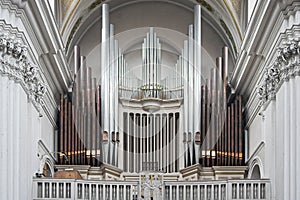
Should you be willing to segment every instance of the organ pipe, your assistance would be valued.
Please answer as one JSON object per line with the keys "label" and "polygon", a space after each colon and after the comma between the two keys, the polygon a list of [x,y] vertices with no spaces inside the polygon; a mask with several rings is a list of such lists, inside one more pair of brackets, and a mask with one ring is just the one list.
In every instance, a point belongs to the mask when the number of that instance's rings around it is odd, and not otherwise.
{"label": "organ pipe", "polygon": [[194,120],[194,132],[196,133],[200,133],[201,128],[200,124],[201,108],[201,100],[200,102],[201,96],[201,44],[201,7],[200,5],[196,5],[194,9],[194,60],[194,102],[194,113],[195,111]]}
{"label": "organ pipe", "polygon": [[191,162],[194,164],[193,162],[194,154],[196,152],[193,151],[194,145],[194,132],[193,128],[194,120],[193,122],[194,114],[194,59],[193,61],[194,55],[194,26],[190,24],[189,29],[188,48],[188,74],[188,88],[189,92],[188,99],[189,120],[188,129],[188,134],[192,139],[191,143],[190,141],[189,143],[190,157]]}
{"label": "organ pipe", "polygon": [[[109,128],[110,124],[109,119],[110,119],[109,112],[109,79],[108,81],[109,76],[108,72],[109,64],[109,15],[109,5],[107,4],[103,4],[102,7],[102,28],[101,59],[101,89],[102,103],[101,101],[102,109],[102,114],[103,118],[102,123],[103,132],[108,135],[110,131]],[[104,144],[104,149],[103,149],[106,154],[104,157],[104,161],[107,162],[108,160],[107,156],[108,148],[108,143]]]}

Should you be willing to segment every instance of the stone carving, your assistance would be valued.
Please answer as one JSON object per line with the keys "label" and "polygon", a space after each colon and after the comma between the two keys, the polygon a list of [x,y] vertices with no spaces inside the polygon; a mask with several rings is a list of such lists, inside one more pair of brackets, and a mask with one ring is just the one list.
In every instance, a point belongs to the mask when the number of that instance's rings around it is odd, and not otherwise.
{"label": "stone carving", "polygon": [[281,85],[283,81],[287,81],[291,78],[300,75],[300,41],[297,39],[292,39],[287,42],[284,47],[280,47],[277,52],[277,56],[274,63],[270,67],[265,70],[263,79],[261,83],[258,88],[258,93],[260,101],[261,106],[275,97],[277,91]]}
{"label": "stone carving", "polygon": [[[139,199],[143,199],[148,200],[152,199],[155,200],[161,200],[162,198],[162,189],[163,183],[162,176],[155,173],[156,174],[145,174],[142,180],[140,177],[140,183],[141,187],[139,193],[140,195],[143,194],[143,198],[140,197]],[[161,176],[160,178],[158,177]]]}
{"label": "stone carving", "polygon": [[29,60],[27,56],[27,46],[23,45],[18,41],[16,41],[12,38],[6,35],[2,34],[0,37],[0,74],[5,75],[12,79],[21,84],[27,93],[30,99],[34,105],[37,109],[40,114],[41,112],[41,107],[43,104],[43,98],[47,90],[45,84],[41,80],[38,75],[38,67],[32,64]]}

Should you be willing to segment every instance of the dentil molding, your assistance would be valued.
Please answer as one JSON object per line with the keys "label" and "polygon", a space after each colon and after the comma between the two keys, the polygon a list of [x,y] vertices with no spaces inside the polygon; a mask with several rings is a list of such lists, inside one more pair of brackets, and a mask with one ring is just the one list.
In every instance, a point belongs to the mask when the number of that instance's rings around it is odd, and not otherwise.
{"label": "dentil molding", "polygon": [[27,55],[28,49],[22,42],[13,35],[5,34],[0,34],[0,75],[7,76],[11,79],[21,84],[22,85],[30,100],[36,108],[41,116],[41,108],[44,104],[43,98],[46,92],[47,88],[45,84],[42,81],[38,74],[38,67],[29,61],[29,59]]}

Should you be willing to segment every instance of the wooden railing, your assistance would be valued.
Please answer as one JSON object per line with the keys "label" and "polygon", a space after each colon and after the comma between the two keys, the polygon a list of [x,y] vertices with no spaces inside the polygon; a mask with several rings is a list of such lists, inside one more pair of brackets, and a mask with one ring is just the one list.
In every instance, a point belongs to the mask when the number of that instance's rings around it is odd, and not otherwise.
{"label": "wooden railing", "polygon": [[[35,178],[33,181],[33,200],[51,199],[56,200],[69,199],[71,200],[84,199],[97,200],[95,199],[116,200],[131,200],[138,199],[140,188],[139,182],[109,181],[96,181],[67,179],[55,179]],[[229,180],[227,181],[220,181],[176,182],[165,182],[162,188],[163,200],[224,200],[259,199],[270,199],[270,180]]]}

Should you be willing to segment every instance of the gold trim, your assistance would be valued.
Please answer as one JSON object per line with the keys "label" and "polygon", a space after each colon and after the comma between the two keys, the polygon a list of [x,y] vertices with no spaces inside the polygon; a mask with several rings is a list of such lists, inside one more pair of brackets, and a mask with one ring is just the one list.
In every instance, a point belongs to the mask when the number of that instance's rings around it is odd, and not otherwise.
{"label": "gold trim", "polygon": [[227,0],[223,0],[224,4],[225,2],[226,7],[228,10],[230,14],[233,19],[235,25],[238,31],[239,36],[240,38],[241,41],[242,39],[242,35],[237,22],[236,18],[235,18],[233,13],[232,10],[231,10],[229,5],[228,4]]}
{"label": "gold trim", "polygon": [[80,1],[81,0],[77,0],[75,4],[67,17],[67,18],[64,24],[63,23],[63,27],[61,33],[63,36],[66,27],[71,17],[78,5]]}

